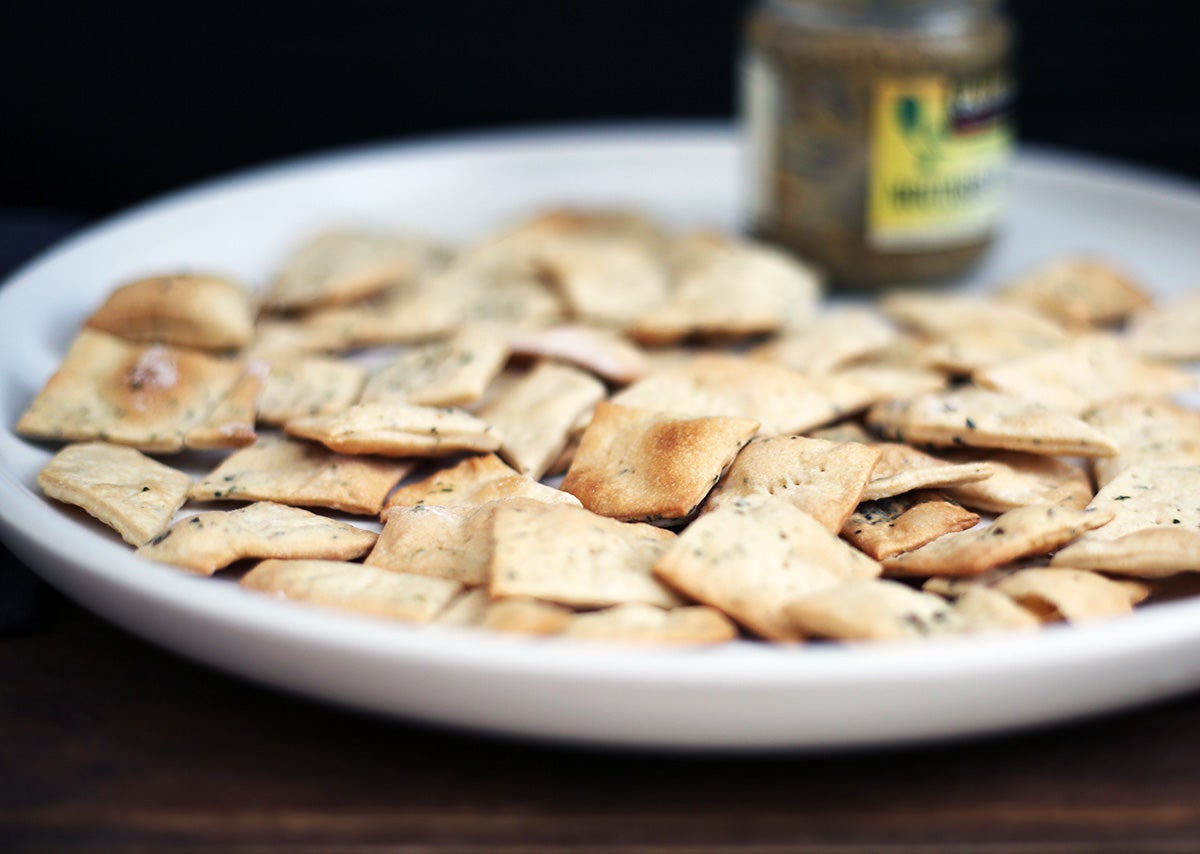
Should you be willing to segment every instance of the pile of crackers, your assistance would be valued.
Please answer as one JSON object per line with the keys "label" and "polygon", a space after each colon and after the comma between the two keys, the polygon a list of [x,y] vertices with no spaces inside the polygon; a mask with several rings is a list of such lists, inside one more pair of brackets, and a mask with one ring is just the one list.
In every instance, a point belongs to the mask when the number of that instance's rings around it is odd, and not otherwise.
{"label": "pile of crackers", "polygon": [[28,438],[65,443],[38,477],[46,496],[85,509],[150,560],[301,602],[408,621],[630,643],[711,644],[742,638],[784,642],[938,637],[1115,616],[1148,599],[1191,591],[1181,577],[1200,568],[1200,413],[1179,401],[1196,386],[1189,364],[1200,360],[1200,297],[1156,305],[1147,289],[1110,264],[1082,258],[1056,258],[983,296],[918,291],[894,292],[873,303],[828,303],[815,271],[775,249],[724,234],[671,232],[647,217],[625,212],[552,210],[458,248],[408,234],[346,229],[319,234],[296,248],[262,289],[198,272],[152,277],[122,285],[86,320],[59,369],[30,403],[15,429]]}

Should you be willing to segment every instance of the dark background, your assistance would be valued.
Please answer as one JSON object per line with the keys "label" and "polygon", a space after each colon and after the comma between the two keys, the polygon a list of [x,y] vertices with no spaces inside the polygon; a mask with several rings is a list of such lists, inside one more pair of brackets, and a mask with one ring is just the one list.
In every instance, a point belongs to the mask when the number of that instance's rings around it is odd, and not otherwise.
{"label": "dark background", "polygon": [[[279,157],[360,142],[492,127],[587,120],[729,117],[734,105],[733,67],[745,0],[366,0],[196,3],[2,0],[0,9],[0,207],[99,216],[174,187]],[[1067,146],[1200,176],[1200,53],[1188,3],[1159,0],[1019,0],[1009,5],[1020,26],[1021,130],[1024,140]]]}

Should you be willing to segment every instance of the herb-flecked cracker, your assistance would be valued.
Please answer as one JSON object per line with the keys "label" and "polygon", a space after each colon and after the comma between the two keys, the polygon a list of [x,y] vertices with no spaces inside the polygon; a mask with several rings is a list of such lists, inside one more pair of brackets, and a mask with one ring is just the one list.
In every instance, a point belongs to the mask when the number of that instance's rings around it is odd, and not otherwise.
{"label": "herb-flecked cracker", "polygon": [[364,366],[345,360],[310,356],[304,357],[272,360],[258,403],[258,420],[266,424],[281,425],[290,420],[308,416],[328,415],[342,411],[357,402],[367,379],[367,370]]}
{"label": "herb-flecked cracker", "polygon": [[353,454],[378,454],[386,456],[436,457],[465,452],[492,452],[501,446],[501,438],[489,424],[460,409],[424,407],[394,402],[358,403],[333,415],[306,417],[289,421],[284,428],[288,434],[321,442],[333,450]]}
{"label": "herb-flecked cracker", "polygon": [[[216,358],[193,350],[130,343],[104,332],[84,328],[72,344],[61,366],[22,414],[16,426],[17,433],[35,438],[74,441],[101,440],[154,452],[178,452],[189,446],[188,436],[194,431],[211,440],[209,418],[247,374],[243,362]],[[253,440],[253,416],[248,424],[236,424],[226,433],[224,447],[236,447]]]}
{"label": "herb-flecked cracker", "polygon": [[792,369],[808,373],[830,373],[856,360],[881,351],[897,338],[898,333],[894,326],[872,309],[854,306],[832,309],[813,317],[809,323],[757,347],[751,352],[755,358],[777,363]]}
{"label": "herb-flecked cracker", "polygon": [[676,537],[671,532],[645,524],[622,522],[594,514],[583,508],[527,502],[505,502],[494,510],[493,551],[489,589],[493,598],[528,597],[575,607],[601,607],[635,601],[665,607],[681,604],[679,597],[651,574],[651,567]]}
{"label": "herb-flecked cracker", "polygon": [[841,528],[842,537],[876,560],[880,560],[918,548],[946,534],[969,529],[979,522],[979,516],[944,498],[936,492],[919,491],[887,499],[865,502],[859,505]]}
{"label": "herb-flecked cracker", "polygon": [[953,607],[941,597],[918,591],[895,581],[871,579],[867,580],[852,580],[793,599],[785,608],[786,617],[800,636],[843,640],[893,640],[947,633],[954,620]]}
{"label": "herb-flecked cracker", "polygon": [[788,500],[814,517],[831,532],[837,532],[859,502],[880,455],[877,448],[855,443],[838,443],[792,435],[757,438],[739,452],[729,469],[705,502],[703,512],[710,512],[725,503],[753,494],[773,494]]}
{"label": "herb-flecked cracker", "polygon": [[293,506],[320,506],[357,514],[375,515],[379,513],[390,490],[410,472],[413,464],[390,459],[336,453],[319,444],[273,435],[263,435],[253,445],[235,452],[220,463],[213,471],[191,486],[188,496],[194,500],[272,501]]}
{"label": "herb-flecked cracker", "polygon": [[880,453],[879,460],[862,495],[862,500],[871,501],[888,498],[916,490],[938,488],[986,480],[994,472],[989,464],[984,462],[973,462],[957,464],[938,458],[905,444],[894,442],[880,442],[873,445]]}
{"label": "herb-flecked cracker", "polygon": [[893,576],[975,575],[1025,557],[1046,554],[1086,533],[1107,523],[1114,517],[1111,512],[1100,510],[1081,511],[1043,505],[1036,505],[1016,509],[1000,515],[988,526],[944,535],[926,545],[883,561],[885,574]]}
{"label": "herb-flecked cracker", "polygon": [[569,625],[575,614],[572,610],[563,606],[537,600],[522,598],[511,598],[490,602],[484,612],[479,624],[482,628],[509,633],[535,635],[551,635],[558,634]]}
{"label": "herb-flecked cracker", "polygon": [[580,446],[562,484],[562,489],[576,496],[586,508],[602,515],[625,520],[680,520],[693,514],[738,452],[754,434],[759,424],[749,419],[716,417],[692,418],[614,404],[603,400],[596,408],[593,418],[581,439]]}
{"label": "herb-flecked cracker", "polygon": [[209,575],[238,560],[246,558],[349,560],[360,557],[370,550],[378,537],[375,533],[301,509],[270,502],[257,502],[235,510],[205,512],[178,521],[165,532],[137,550],[139,556],[169,564],[200,574]]}
{"label": "herb-flecked cracker", "polygon": [[361,397],[362,402],[396,401],[428,406],[461,406],[473,403],[481,398],[488,385],[501,370],[508,355],[508,347],[502,334],[486,328],[471,328],[448,340],[416,346],[400,355],[374,373],[367,382]]}
{"label": "herb-flecked cracker", "polygon": [[1103,487],[1122,471],[1135,465],[1162,465],[1175,466],[1200,464],[1200,412],[1168,401],[1127,399],[1109,402],[1085,413],[1084,420],[1111,437],[1121,449],[1117,456],[1093,461],[1093,470],[1098,486]]}
{"label": "herb-flecked cracker", "polygon": [[445,579],[391,572],[360,564],[328,560],[288,560],[271,559],[261,562],[240,580],[243,587],[304,603],[376,616],[423,623],[433,620],[461,591],[461,585]]}
{"label": "herb-flecked cracker", "polygon": [[492,528],[495,511],[504,502],[492,502],[479,506],[441,506],[430,504],[394,508],[388,513],[384,527],[376,544],[365,560],[366,564],[397,572],[405,572],[453,579],[468,587],[487,585],[492,554]]}
{"label": "herb-flecked cracker", "polygon": [[1019,570],[1001,579],[994,585],[994,589],[1007,595],[1045,620],[1063,619],[1071,622],[1105,618],[1130,613],[1137,602],[1144,598],[1147,592],[1146,587],[1129,582],[1118,582],[1091,571],[1066,568],[1034,567]]}
{"label": "herb-flecked cracker", "polygon": [[1096,258],[1078,257],[1064,257],[1046,262],[1001,287],[996,297],[1003,302],[1025,306],[1053,318],[1067,327],[1084,329],[1113,325],[1123,321],[1136,311],[1151,304],[1151,299],[1145,288],[1130,275],[1113,264]]}
{"label": "herb-flecked cracker", "polygon": [[1185,571],[1200,571],[1200,470],[1200,465],[1185,466],[1136,466],[1126,469],[1111,480],[1097,494],[1088,508],[1115,516],[1104,528],[1090,532],[1054,556],[1051,565],[1105,571],[1138,577],[1155,578]]}
{"label": "herb-flecked cracker", "polygon": [[1105,435],[1073,415],[1004,393],[970,387],[929,394],[909,400],[890,401],[873,407],[867,417],[868,424],[887,438],[902,442],[923,443],[951,447],[960,446],[993,448],[1042,454],[1093,457],[1114,456],[1118,450],[1116,444]]}
{"label": "herb-flecked cracker", "polygon": [[1031,504],[1052,504],[1074,509],[1084,509],[1093,497],[1091,482],[1085,469],[1066,460],[1050,456],[1010,451],[965,451],[946,450],[940,453],[944,460],[958,465],[986,464],[993,473],[986,479],[948,486],[943,490],[948,497],[976,510],[999,513]]}
{"label": "herb-flecked cracker", "polygon": [[771,640],[799,640],[802,636],[786,613],[787,602],[808,593],[834,586],[847,579],[878,577],[880,565],[826,530],[819,522],[783,499],[773,496],[754,495],[725,505],[693,522],[674,542],[653,568],[657,576],[696,601],[718,608],[757,635]]}
{"label": "herb-flecked cracker", "polygon": [[98,442],[66,445],[38,473],[38,483],[44,494],[56,500],[78,506],[119,533],[126,542],[134,546],[143,545],[166,529],[175,513],[184,503],[191,480],[188,475],[152,459],[132,448]]}
{"label": "herb-flecked cracker", "polygon": [[403,486],[393,492],[385,506],[385,514],[395,507],[426,505],[449,506],[471,505],[476,506],[497,500],[513,498],[529,498],[545,502],[569,504],[580,507],[579,499],[569,493],[559,490],[516,472],[493,453],[465,458],[452,466],[441,469],[414,483]]}

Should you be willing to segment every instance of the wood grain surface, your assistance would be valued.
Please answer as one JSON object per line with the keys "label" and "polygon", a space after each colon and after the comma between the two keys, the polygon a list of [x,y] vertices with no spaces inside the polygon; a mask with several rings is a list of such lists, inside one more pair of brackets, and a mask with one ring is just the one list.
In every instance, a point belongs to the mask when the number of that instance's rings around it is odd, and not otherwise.
{"label": "wood grain surface", "polygon": [[0,851],[521,851],[800,851],[1195,851],[1200,841],[1200,695],[1115,717],[1016,736],[900,751],[724,758],[630,754],[501,741],[364,716],[261,689],[161,652],[65,602],[59,602],[41,628],[0,641]]}

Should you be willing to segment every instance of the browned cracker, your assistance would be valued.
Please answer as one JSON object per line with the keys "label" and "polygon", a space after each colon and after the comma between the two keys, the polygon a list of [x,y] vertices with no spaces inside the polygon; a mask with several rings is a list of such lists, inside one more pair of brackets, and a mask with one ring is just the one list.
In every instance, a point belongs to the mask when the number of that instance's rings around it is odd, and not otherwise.
{"label": "browned cracker", "polygon": [[1200,294],[1189,293],[1164,302],[1161,306],[1144,310],[1134,315],[1129,324],[1125,340],[1132,349],[1146,357],[1171,361],[1190,362],[1200,361],[1200,335],[1196,334],[1200,326]]}
{"label": "browned cracker", "polygon": [[867,417],[868,424],[887,438],[899,441],[947,446],[986,447],[1042,454],[1091,457],[1116,455],[1118,448],[1112,440],[1077,417],[1003,393],[970,387],[928,394],[909,400],[891,401],[874,406]]}
{"label": "browned cracker", "polygon": [[604,385],[589,374],[569,366],[546,362],[537,367],[480,410],[480,417],[493,426],[503,438],[499,454],[521,473],[535,479],[541,478],[567,444],[578,421],[586,417],[607,392]]}
{"label": "browned cracker", "polygon": [[593,418],[583,435],[578,452],[562,484],[563,489],[579,498],[584,507],[602,515],[627,520],[680,520],[692,515],[738,452],[754,434],[759,424],[753,420],[720,417],[690,418],[603,402],[597,405]]}
{"label": "browned cracker", "polygon": [[719,643],[735,639],[739,633],[736,627],[722,612],[707,606],[680,607],[668,610],[639,603],[630,603],[575,616],[562,633],[566,637],[583,640],[633,644],[648,644],[693,645]]}
{"label": "browned cracker", "polygon": [[780,336],[754,349],[751,354],[756,358],[776,363],[792,369],[808,373],[829,373],[843,367],[856,360],[883,350],[898,336],[896,329],[875,310],[863,307],[851,306],[830,309],[812,318],[809,324]]}
{"label": "browned cracker", "polygon": [[1109,522],[1114,517],[1111,512],[1100,510],[1079,511],[1058,507],[1037,505],[1012,510],[998,516],[990,525],[943,536],[918,549],[883,560],[885,574],[894,576],[971,575],[1029,556],[1044,555],[1084,534]]}
{"label": "browned cracker", "polygon": [[496,450],[501,445],[501,438],[488,424],[464,411],[456,409],[424,407],[394,402],[360,403],[333,415],[307,417],[290,421],[285,426],[285,431],[292,435],[321,442],[333,450],[345,453],[369,453],[389,456],[438,457],[464,452],[484,452]]}
{"label": "browned cracker", "polygon": [[1074,509],[1085,509],[1093,495],[1090,479],[1083,467],[1055,457],[1010,451],[962,451],[946,450],[940,452],[943,459],[958,465],[985,464],[992,470],[991,476],[982,480],[950,486],[943,490],[947,496],[968,507],[987,512],[999,513],[1031,504],[1052,504]]}
{"label": "browned cracker", "polygon": [[[52,376],[21,417],[16,428],[20,434],[37,438],[73,441],[102,440],[156,452],[176,452],[188,445],[188,436],[194,429],[205,440],[210,416],[243,379],[247,367],[241,362],[215,358],[195,351],[154,345],[137,345],[94,329],[82,329],[57,372]],[[253,440],[252,418],[247,432],[243,423],[225,435],[225,447],[235,447]]]}
{"label": "browned cracker", "polygon": [[784,608],[786,619],[790,620],[796,634],[805,637],[817,637],[844,640],[882,640],[914,638],[946,633],[954,621],[953,607],[940,597],[915,590],[895,581],[869,579],[848,581],[792,599]]}
{"label": "browned cracker", "polygon": [[1167,401],[1130,399],[1109,402],[1085,413],[1084,420],[1112,438],[1120,448],[1118,456],[1094,461],[1093,470],[1098,486],[1102,487],[1122,471],[1134,465],[1165,465],[1174,466],[1200,464],[1200,412]]}
{"label": "browned cracker", "polygon": [[789,601],[808,593],[834,586],[847,579],[877,577],[880,565],[827,531],[819,522],[783,499],[767,495],[754,495],[725,505],[693,522],[675,541],[654,567],[655,574],[689,597],[719,609],[756,634],[771,640],[794,640],[802,638],[785,611]]}
{"label": "browned cracker", "polygon": [[887,442],[873,444],[880,453],[880,458],[862,495],[862,500],[871,501],[892,497],[916,490],[945,487],[959,484],[983,481],[990,477],[993,471],[989,464],[980,462],[957,464],[932,456],[906,444]]}
{"label": "browned cracker", "polygon": [[156,461],[131,448],[98,442],[69,445],[61,449],[38,474],[38,483],[45,495],[56,500],[77,506],[116,531],[129,544],[139,547],[166,529],[174,514],[184,503],[191,480],[186,474]]}
{"label": "browned cracker", "polygon": [[419,622],[430,622],[462,591],[459,584],[445,579],[385,571],[361,564],[327,560],[288,560],[270,559],[261,562],[240,580],[243,587],[309,604],[383,617]]}
{"label": "browned cracker", "polygon": [[527,597],[575,607],[599,607],[634,602],[670,607],[681,603],[679,597],[651,574],[651,567],[676,537],[673,533],[646,524],[622,522],[599,516],[583,508],[527,502],[504,502],[495,507],[492,562],[489,589],[493,598]]}
{"label": "browned cracker", "polygon": [[205,512],[178,521],[165,532],[137,550],[139,556],[173,565],[200,574],[208,575],[242,558],[266,558],[350,560],[361,556],[370,550],[377,538],[376,533],[318,515],[309,511],[270,502],[258,502],[235,510]]}
{"label": "browned cracker", "polygon": [[394,508],[388,513],[382,534],[364,563],[393,571],[449,578],[469,587],[487,585],[492,554],[492,528],[494,512],[503,502],[492,502],[478,506],[441,506],[430,504]]}
{"label": "browned cracker", "polygon": [[1061,619],[1073,622],[1110,617],[1130,613],[1136,603],[1145,597],[1147,590],[1143,585],[1131,586],[1132,582],[1117,582],[1090,571],[1067,568],[1038,567],[1019,570],[1001,579],[995,584],[994,589],[1007,595],[1045,620]]}
{"label": "browned cracker", "polygon": [[677,342],[691,336],[741,337],[777,331],[790,323],[803,324],[810,318],[820,294],[820,280],[812,270],[781,251],[763,245],[705,234],[685,236],[677,241],[672,252],[673,287],[662,306],[642,314],[629,333],[637,340],[657,344]]}
{"label": "browned cracker", "polygon": [[492,501],[513,498],[529,498],[550,503],[562,503],[579,506],[579,500],[572,495],[519,474],[493,454],[469,457],[452,466],[440,470],[415,483],[400,487],[389,498],[385,506],[385,514],[395,507],[426,505],[451,506],[469,505],[476,506]]}
{"label": "browned cracker", "polygon": [[274,435],[263,435],[253,445],[235,452],[223,461],[209,474],[191,486],[187,496],[194,500],[272,501],[293,506],[320,506],[357,514],[375,515],[381,511],[385,497],[412,469],[412,463],[388,459],[334,453],[321,445]]}
{"label": "browned cracker", "polygon": [[1054,566],[1099,570],[1138,577],[1153,578],[1200,568],[1200,465],[1184,466],[1133,466],[1118,474],[1099,491],[1089,506],[1097,512],[1114,514],[1113,521],[1103,528],[1089,533],[1055,555],[1052,561]]}
{"label": "browned cracker", "polygon": [[1092,407],[1111,400],[1133,396],[1164,397],[1195,387],[1196,381],[1192,375],[1175,367],[1150,362],[1131,353],[1127,345],[1114,335],[1096,333],[1078,338],[1066,345],[1013,361],[985,368],[974,373],[973,378],[977,385],[1006,393],[1065,412],[1080,414]]}
{"label": "browned cracker", "polygon": [[318,234],[294,250],[263,297],[264,306],[275,311],[309,310],[315,307],[350,303],[381,293],[392,283],[417,277],[443,255],[443,250],[428,240],[404,235],[362,230],[341,230]]}
{"label": "browned cracker", "polygon": [[1042,264],[1003,286],[997,294],[998,299],[1006,303],[1025,306],[1046,315],[1070,328],[1085,328],[1114,325],[1126,319],[1134,312],[1150,304],[1151,298],[1142,285],[1112,263],[1095,258],[1079,257],[1064,257]]}
{"label": "browned cracker", "polygon": [[487,328],[470,328],[449,340],[417,346],[403,353],[371,376],[362,392],[361,401],[365,403],[395,401],[427,406],[462,406],[479,401],[492,380],[500,371],[508,356],[508,347],[503,335]]}
{"label": "browned cracker", "polygon": [[87,325],[134,342],[155,343],[208,350],[236,350],[248,345],[254,334],[253,325],[257,308],[249,291],[238,283],[217,276],[194,274],[176,274],[145,278],[118,287],[87,321]]}
{"label": "browned cracker", "polygon": [[281,425],[291,420],[306,416],[327,415],[342,411],[357,402],[367,379],[367,370],[364,366],[345,360],[316,357],[302,357],[272,361],[258,404],[258,420],[266,424]]}
{"label": "browned cracker", "polygon": [[256,439],[257,402],[265,385],[268,369],[264,363],[252,361],[231,389],[212,408],[203,422],[188,429],[184,435],[184,444],[188,449],[203,450],[226,449],[251,445]]}
{"label": "browned cracker", "polygon": [[606,330],[577,325],[563,325],[545,329],[518,333],[508,342],[514,355],[552,358],[578,366],[614,384],[625,385],[642,378],[651,372],[651,360],[639,347],[622,337]]}
{"label": "browned cracker", "polygon": [[857,443],[837,443],[791,435],[756,438],[739,452],[733,463],[706,501],[703,512],[710,512],[725,503],[753,494],[772,494],[786,499],[815,518],[830,531],[836,533],[858,504],[880,456],[878,449]]}
{"label": "browned cracker", "polygon": [[841,536],[877,561],[918,548],[946,534],[972,528],[979,520],[979,516],[944,498],[937,493],[921,491],[883,500],[864,502],[852,513],[841,528]]}
{"label": "browned cracker", "polygon": [[654,373],[616,394],[612,401],[621,405],[698,416],[718,416],[753,419],[760,422],[762,435],[804,432],[838,418],[850,402],[845,400],[836,380],[829,377],[813,378],[784,367],[732,354],[702,354],[681,364]]}

